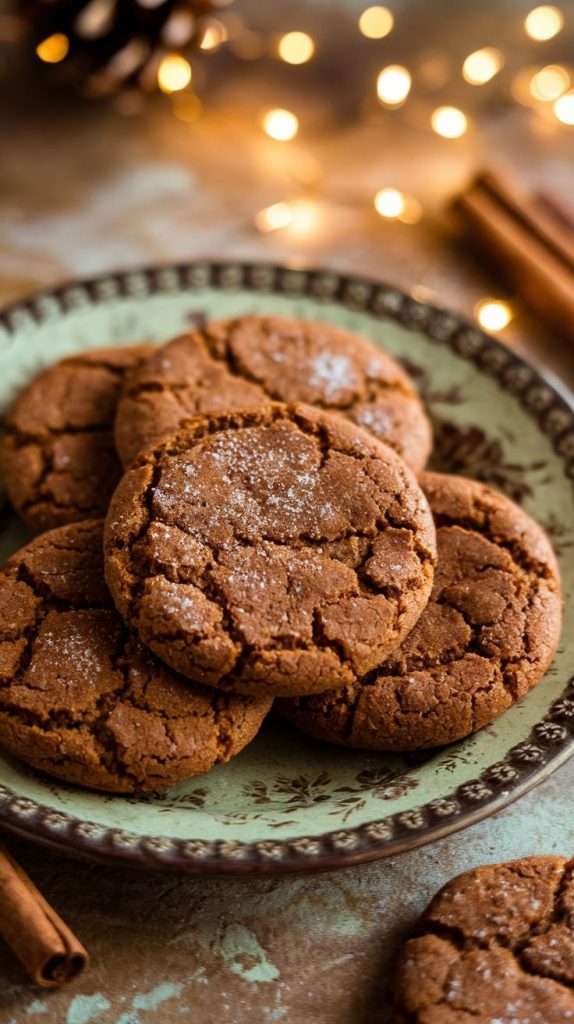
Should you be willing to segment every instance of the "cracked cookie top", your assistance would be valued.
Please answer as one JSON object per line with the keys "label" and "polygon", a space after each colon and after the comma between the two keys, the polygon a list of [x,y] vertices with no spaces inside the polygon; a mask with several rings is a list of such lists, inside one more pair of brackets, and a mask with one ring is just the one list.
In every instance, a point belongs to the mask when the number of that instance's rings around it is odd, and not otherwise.
{"label": "cracked cookie top", "polygon": [[394,359],[360,336],[325,324],[278,317],[243,317],[216,322],[164,345],[128,378],[116,419],[116,445],[124,465],[130,464],[138,453],[174,431],[182,419],[197,414],[210,414],[251,407],[271,399],[287,403],[302,402],[342,414],[395,449],[416,472],[424,468],[431,449],[431,429],[422,404],[409,377]]}
{"label": "cracked cookie top", "polygon": [[60,527],[42,535],[11,557],[0,577],[0,744],[33,766],[60,778],[97,789],[130,792],[158,789],[201,773],[239,752],[253,738],[270,706],[270,701],[225,694],[190,683],[160,662],[127,631],[112,602],[103,577],[103,521],[92,521]]}
{"label": "cracked cookie top", "polygon": [[416,937],[407,942],[396,970],[394,1024],[460,1024],[464,1021],[482,1024],[564,1024],[574,1019],[574,862],[558,856],[537,856],[476,868],[450,881],[435,897],[419,923]]}
{"label": "cracked cookie top", "polygon": [[438,560],[430,602],[410,634],[377,671],[337,693],[278,704],[282,714],[314,737],[358,748],[403,751],[447,744],[482,728],[522,696],[541,678],[551,662],[559,640],[561,621],[561,592],[558,568],[549,541],[539,526],[513,502],[484,485],[467,479],[435,473],[423,473],[419,479],[436,519]]}
{"label": "cracked cookie top", "polygon": [[244,693],[295,694],[317,692],[347,684],[379,664],[412,628],[429,598],[436,555],[434,529],[428,505],[411,471],[393,451],[345,420],[302,405],[288,406],[276,403],[253,410],[191,420],[163,444],[142,454],[121,482],[111,502],[105,531],[106,577],[117,606],[129,626],[167,663],[196,681]]}
{"label": "cracked cookie top", "polygon": [[113,426],[124,373],[149,356],[154,349],[150,344],[121,348],[100,349],[67,358],[50,367],[34,378],[18,397],[7,418],[3,454],[4,471],[8,493],[14,507],[33,530],[39,532],[64,524],[105,515],[112,492],[121,477],[121,467],[115,449]]}

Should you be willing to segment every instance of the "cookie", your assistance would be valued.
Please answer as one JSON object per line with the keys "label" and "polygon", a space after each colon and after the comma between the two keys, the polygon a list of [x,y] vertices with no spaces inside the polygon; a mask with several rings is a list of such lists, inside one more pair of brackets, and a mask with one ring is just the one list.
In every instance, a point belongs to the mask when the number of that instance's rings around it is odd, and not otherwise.
{"label": "cookie", "polygon": [[451,743],[481,728],[522,697],[539,681],[550,664],[559,640],[561,620],[561,587],[555,558],[545,534],[528,515],[507,498],[484,485],[463,478],[427,472],[419,477],[436,522],[438,561],[431,600],[410,634],[379,668],[354,685],[332,695],[278,703],[279,712],[310,735],[333,743],[373,750],[408,751]]}
{"label": "cookie", "polygon": [[11,502],[30,527],[37,533],[67,523],[104,515],[112,493],[121,475],[121,468],[115,449],[113,425],[124,373],[149,355],[154,350],[150,344],[129,347],[95,350],[67,358],[41,372],[20,394],[7,417],[3,454],[5,481]]}
{"label": "cookie", "polygon": [[142,454],[123,478],[110,504],[105,533],[106,577],[117,606],[128,625],[168,664],[196,681],[248,694],[295,694],[315,692],[349,683],[381,662],[412,628],[428,599],[432,584],[435,550],[434,528],[428,505],[411,471],[393,451],[345,420],[302,405],[274,404],[254,410],[188,420],[172,438]]}
{"label": "cookie", "polygon": [[354,334],[325,324],[278,317],[245,317],[216,322],[167,344],[130,375],[117,411],[116,445],[124,466],[130,464],[138,453],[174,431],[184,417],[200,413],[215,414],[254,406],[270,398],[285,403],[302,402],[344,415],[395,449],[416,472],[424,468],[431,449],[431,428],[422,404],[408,376],[395,360],[371,343]]}
{"label": "cookie", "polygon": [[558,856],[534,856],[506,863],[485,866],[466,872],[447,884],[434,898],[419,923],[416,937],[407,942],[395,973],[395,1024],[496,1024],[563,1024],[574,1019],[574,861]]}
{"label": "cookie", "polygon": [[204,772],[237,754],[255,735],[271,703],[222,693],[192,684],[163,665],[134,638],[130,636],[113,605],[103,578],[103,521],[89,521],[57,528],[40,536],[10,558],[0,578],[0,745],[33,766],[59,778],[93,788],[119,792],[136,792],[161,788]]}

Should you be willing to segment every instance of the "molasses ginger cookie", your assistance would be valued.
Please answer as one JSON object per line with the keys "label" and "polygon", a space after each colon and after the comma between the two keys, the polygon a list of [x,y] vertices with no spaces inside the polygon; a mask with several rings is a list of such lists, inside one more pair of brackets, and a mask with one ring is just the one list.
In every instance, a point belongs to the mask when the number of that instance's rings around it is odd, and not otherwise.
{"label": "molasses ginger cookie", "polygon": [[238,753],[254,736],[270,706],[271,701],[224,694],[192,684],[166,667],[129,634],[113,605],[103,577],[103,521],[87,521],[54,529],[42,535],[13,555],[0,575],[0,744],[34,767],[65,780],[93,788],[119,792],[135,792],[162,788],[206,771]]}
{"label": "molasses ginger cookie", "polygon": [[174,431],[183,418],[200,413],[213,414],[256,406],[271,399],[284,402],[302,402],[342,414],[395,449],[416,472],[423,469],[431,449],[431,427],[411,380],[395,360],[368,341],[331,325],[278,317],[243,317],[213,323],[196,332],[177,338],[155,353],[128,377],[116,420],[116,445],[124,465],[129,465],[138,453]]}
{"label": "molasses ginger cookie", "polygon": [[317,692],[349,683],[380,663],[413,627],[430,595],[436,554],[434,528],[428,505],[411,471],[393,451],[346,420],[306,406],[273,403],[246,411],[188,420],[170,439],[141,455],[122,480],[112,500],[105,530],[106,577],[119,612],[144,643],[175,669],[197,681],[247,694],[296,694]]}
{"label": "molasses ginger cookie", "polygon": [[462,874],[446,885],[432,901],[416,928],[416,937],[407,942],[395,973],[395,1024],[460,1024],[469,1020],[476,1024],[566,1024],[574,1019],[574,862],[558,856],[536,856],[510,862],[480,867]]}
{"label": "molasses ginger cookie", "polygon": [[423,473],[419,479],[434,515],[437,533],[438,560],[431,599],[411,633],[377,670],[338,692],[304,699],[277,702],[281,714],[313,737],[343,745],[373,750],[406,751],[454,742],[485,726],[529,691],[542,678],[552,659],[559,640],[561,620],[561,593],[559,573],[552,549],[542,529],[509,499],[484,485],[467,479],[435,473]]}
{"label": "molasses ginger cookie", "polygon": [[115,449],[113,426],[124,373],[150,355],[153,350],[151,344],[95,350],[66,358],[43,371],[21,392],[7,417],[3,456],[6,485],[12,504],[32,529],[37,533],[67,523],[104,515],[111,495],[121,475],[121,468]]}

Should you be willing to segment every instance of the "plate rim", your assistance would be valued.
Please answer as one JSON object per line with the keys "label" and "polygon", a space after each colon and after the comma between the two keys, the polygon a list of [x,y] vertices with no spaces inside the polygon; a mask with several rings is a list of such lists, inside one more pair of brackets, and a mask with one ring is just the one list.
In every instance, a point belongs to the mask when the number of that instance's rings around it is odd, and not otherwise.
{"label": "plate rim", "polygon": [[[504,758],[438,800],[358,826],[330,831],[321,835],[258,841],[196,840],[142,835],[83,820],[16,794],[7,785],[0,785],[0,825],[25,837],[100,861],[156,870],[171,870],[194,874],[241,875],[277,874],[328,870],[368,862],[416,848],[467,827],[503,809],[552,774],[574,753],[574,675],[546,714],[533,728],[528,738],[509,750]],[[566,437],[574,438],[574,398],[566,388],[560,390],[522,357],[458,313],[413,296],[394,286],[369,277],[342,273],[330,268],[313,268],[263,261],[195,259],[187,262],[165,263],[108,272],[37,291],[0,309],[0,324],[13,339],[28,321],[39,325],[84,306],[103,304],[115,298],[143,297],[209,287],[308,297],[336,302],[344,307],[422,331],[430,341],[445,345],[511,392],[546,435],[564,464],[565,476],[574,483],[574,458],[558,447]],[[557,409],[562,415],[551,419]]]}

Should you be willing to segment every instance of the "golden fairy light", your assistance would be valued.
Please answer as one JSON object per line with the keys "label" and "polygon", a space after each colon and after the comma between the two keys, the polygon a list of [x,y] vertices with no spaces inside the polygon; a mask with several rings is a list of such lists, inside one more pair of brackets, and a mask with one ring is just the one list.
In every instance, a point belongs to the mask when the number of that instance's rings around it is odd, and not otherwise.
{"label": "golden fairy light", "polygon": [[558,65],[548,65],[535,73],[532,77],[529,84],[529,90],[531,94],[535,99],[548,102],[556,99],[565,92],[570,83],[570,78],[566,69]]}
{"label": "golden fairy light", "polygon": [[405,208],[405,200],[403,194],[395,188],[391,187],[386,187],[377,192],[374,201],[375,208],[380,215],[387,219],[397,219],[403,212]]}
{"label": "golden fairy light", "polygon": [[377,79],[377,94],[381,102],[388,106],[397,106],[403,103],[410,91],[411,85],[411,75],[407,68],[400,65],[389,65],[380,72]]}
{"label": "golden fairy light", "polygon": [[227,40],[228,36],[226,27],[222,22],[213,19],[206,27],[199,45],[201,50],[210,51],[217,49],[221,44]]}
{"label": "golden fairy light", "polygon": [[487,330],[492,332],[496,332],[505,328],[511,322],[513,315],[512,310],[509,304],[504,301],[490,298],[479,301],[475,307],[474,313],[477,320],[482,327]]}
{"label": "golden fairy light", "polygon": [[445,138],[453,139],[461,136],[466,132],[468,125],[467,116],[459,109],[452,106],[443,106],[434,110],[431,117],[431,125],[433,130],[438,134]]}
{"label": "golden fairy light", "polygon": [[500,71],[504,64],[504,58],[501,52],[495,48],[491,47],[487,47],[476,51],[468,55],[463,64],[462,71],[464,79],[470,84],[477,85],[485,84],[489,81]]}
{"label": "golden fairy light", "polygon": [[259,231],[266,233],[274,231],[288,226],[293,221],[294,213],[293,209],[290,203],[286,202],[279,202],[259,211],[255,218],[255,225]]}
{"label": "golden fairy light", "polygon": [[316,230],[319,222],[319,206],[316,200],[303,198],[294,201],[290,204],[293,212],[293,216],[290,222],[286,227],[289,232],[295,235],[308,235]]}
{"label": "golden fairy light", "polygon": [[394,17],[391,11],[387,8],[383,6],[371,6],[363,11],[358,22],[361,33],[366,37],[372,39],[382,39],[390,33],[394,25]]}
{"label": "golden fairy light", "polygon": [[524,24],[527,35],[531,38],[537,41],[545,41],[550,39],[557,35],[562,29],[564,22],[564,17],[562,12],[558,7],[547,5],[542,5],[531,10],[526,17]]}
{"label": "golden fairy light", "polygon": [[262,122],[263,129],[270,138],[279,141],[288,141],[294,138],[298,131],[299,124],[298,119],[294,113],[285,109],[275,108],[268,111],[263,115]]}
{"label": "golden fairy light", "polygon": [[553,107],[555,115],[561,123],[569,126],[574,125],[574,91],[571,91],[558,98],[555,102]]}
{"label": "golden fairy light", "polygon": [[190,64],[183,56],[176,54],[171,54],[162,59],[157,72],[157,81],[160,89],[167,94],[175,92],[185,89],[190,83],[192,76],[192,70]]}
{"label": "golden fairy light", "polygon": [[56,33],[44,39],[36,46],[36,54],[43,62],[50,63],[59,63],[68,55],[70,45],[68,37],[62,33]]}
{"label": "golden fairy light", "polygon": [[422,206],[414,197],[408,195],[393,187],[388,186],[378,191],[374,199],[374,206],[378,213],[386,219],[399,220],[406,224],[413,224],[418,222],[422,215]]}
{"label": "golden fairy light", "polygon": [[304,32],[298,31],[292,31],[281,37],[278,46],[278,53],[281,59],[290,64],[297,65],[308,62],[312,57],[315,51],[315,43],[311,36]]}
{"label": "golden fairy light", "polygon": [[255,217],[255,226],[261,233],[270,233],[282,229],[288,229],[292,235],[308,235],[316,229],[319,217],[319,207],[317,201],[311,198],[302,197],[294,200],[279,202],[261,210]]}

